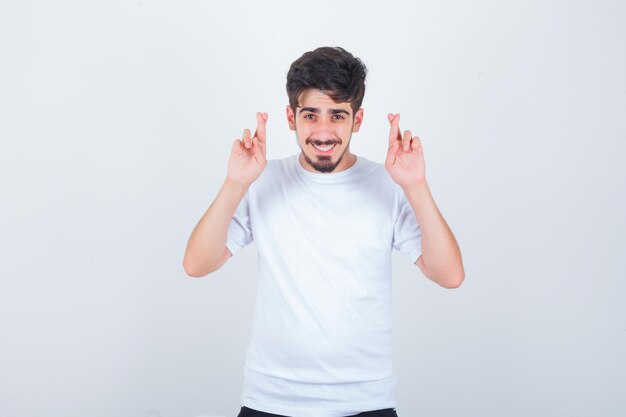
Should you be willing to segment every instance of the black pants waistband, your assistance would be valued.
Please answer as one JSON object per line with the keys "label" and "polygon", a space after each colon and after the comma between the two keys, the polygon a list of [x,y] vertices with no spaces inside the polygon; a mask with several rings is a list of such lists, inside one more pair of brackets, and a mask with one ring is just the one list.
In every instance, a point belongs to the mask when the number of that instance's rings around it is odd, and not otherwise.
{"label": "black pants waistband", "polygon": [[[395,409],[391,408],[377,410],[367,411],[356,414],[348,417],[353,417],[357,416],[362,417],[398,417]],[[243,406],[245,407],[242,407],[238,416],[236,417],[299,417],[297,416],[286,416],[269,413],[256,410]]]}

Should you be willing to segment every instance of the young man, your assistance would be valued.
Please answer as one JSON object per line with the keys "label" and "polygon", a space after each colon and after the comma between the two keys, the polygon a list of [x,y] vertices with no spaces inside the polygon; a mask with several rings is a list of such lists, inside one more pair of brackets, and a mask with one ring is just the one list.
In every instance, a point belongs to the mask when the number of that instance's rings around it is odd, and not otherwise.
{"label": "young man", "polygon": [[188,276],[202,277],[218,269],[235,253],[254,240],[259,253],[258,290],[254,322],[244,370],[241,416],[291,416],[295,417],[396,416],[394,390],[396,379],[392,369],[391,249],[395,248],[410,258],[429,279],[446,288],[457,288],[465,278],[459,247],[428,190],[421,140],[409,131],[399,132],[399,114],[388,114],[390,127],[388,152],[384,166],[350,153],[350,139],[362,124],[366,69],[360,60],[342,48],[323,48],[306,53],[292,64],[287,77],[288,105],[286,111],[288,125],[296,134],[301,153],[285,159],[266,161],[266,113],[257,113],[257,129],[253,136],[247,128],[233,145],[226,178],[219,193],[190,236],[183,264]]}

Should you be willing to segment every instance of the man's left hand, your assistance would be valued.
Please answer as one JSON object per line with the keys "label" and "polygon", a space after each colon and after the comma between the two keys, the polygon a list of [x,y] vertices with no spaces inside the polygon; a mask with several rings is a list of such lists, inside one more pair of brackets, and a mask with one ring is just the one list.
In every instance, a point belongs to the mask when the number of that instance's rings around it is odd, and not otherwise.
{"label": "man's left hand", "polygon": [[422,144],[418,136],[412,136],[411,131],[405,130],[403,135],[400,134],[399,122],[400,114],[393,114],[389,113],[388,118],[390,124],[389,143],[388,153],[386,158],[385,167],[394,181],[404,189],[408,188],[412,186],[426,183],[425,170],[425,165]]}

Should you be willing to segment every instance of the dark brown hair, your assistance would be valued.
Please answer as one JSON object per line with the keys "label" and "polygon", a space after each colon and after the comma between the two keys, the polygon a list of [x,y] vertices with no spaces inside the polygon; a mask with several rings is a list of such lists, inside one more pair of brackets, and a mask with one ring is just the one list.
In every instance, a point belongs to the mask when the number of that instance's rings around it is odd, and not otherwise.
{"label": "dark brown hair", "polygon": [[299,97],[305,90],[316,89],[323,92],[336,102],[349,102],[354,114],[361,106],[365,91],[365,81],[367,69],[360,59],[340,47],[321,47],[306,53],[292,63],[287,75],[286,87],[290,106],[295,112],[298,105]]}

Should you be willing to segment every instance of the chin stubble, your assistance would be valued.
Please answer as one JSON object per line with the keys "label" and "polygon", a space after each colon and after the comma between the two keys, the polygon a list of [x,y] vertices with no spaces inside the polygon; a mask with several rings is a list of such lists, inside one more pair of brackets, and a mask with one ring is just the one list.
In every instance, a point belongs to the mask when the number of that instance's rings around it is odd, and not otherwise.
{"label": "chin stubble", "polygon": [[[305,162],[315,170],[321,173],[328,173],[333,172],[342,160],[348,148],[347,146],[334,164],[332,161],[332,157],[324,155],[316,155],[317,161],[313,161],[304,150],[301,145],[300,146]],[[326,146],[332,144],[339,146],[343,143],[342,139],[326,141],[315,140],[310,138],[305,140],[305,144],[314,144],[320,146]],[[348,142],[349,144],[350,138],[349,137]]]}
{"label": "chin stubble", "polygon": [[304,158],[307,163],[314,169],[319,172],[324,173],[328,173],[334,171],[339,164],[342,160],[345,151],[341,154],[336,162],[333,164],[330,156],[318,156],[319,160],[315,162],[310,159],[304,151],[303,152]]}

